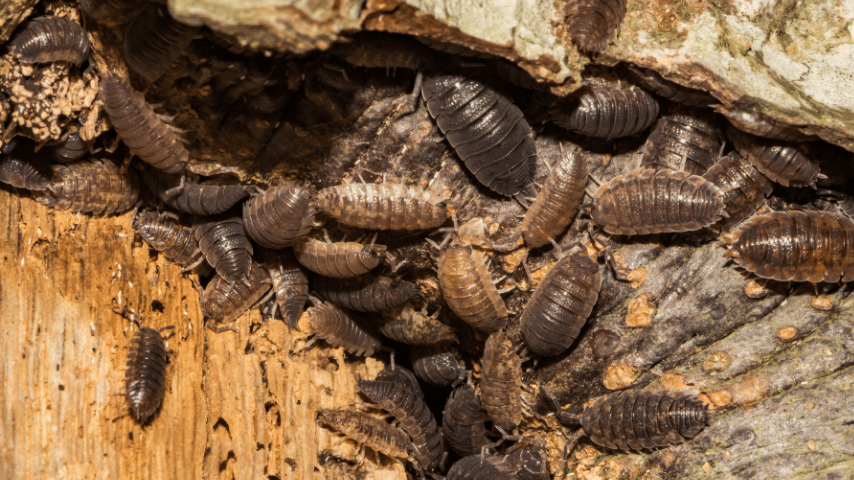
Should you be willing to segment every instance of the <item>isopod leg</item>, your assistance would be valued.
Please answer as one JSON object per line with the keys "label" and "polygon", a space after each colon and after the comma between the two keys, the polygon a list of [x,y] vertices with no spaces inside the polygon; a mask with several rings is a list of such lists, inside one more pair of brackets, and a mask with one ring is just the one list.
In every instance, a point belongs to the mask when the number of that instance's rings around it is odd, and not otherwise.
{"label": "isopod leg", "polygon": [[423,83],[423,72],[417,72],[414,87],[410,98],[407,112],[411,113],[416,111],[420,98],[420,94]]}

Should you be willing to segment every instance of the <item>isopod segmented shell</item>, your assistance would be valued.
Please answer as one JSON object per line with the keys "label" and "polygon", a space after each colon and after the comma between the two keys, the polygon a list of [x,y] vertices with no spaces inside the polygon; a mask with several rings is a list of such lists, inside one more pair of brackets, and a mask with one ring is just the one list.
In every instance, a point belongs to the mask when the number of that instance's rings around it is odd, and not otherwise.
{"label": "isopod segmented shell", "polygon": [[474,252],[469,245],[452,245],[441,252],[438,264],[439,285],[446,302],[454,313],[474,328],[490,333],[502,328],[506,322],[508,314],[506,307],[492,281],[481,254]]}
{"label": "isopod segmented shell", "polygon": [[381,276],[364,275],[356,277],[339,279],[316,275],[312,275],[314,289],[322,297],[341,307],[361,312],[377,312],[394,308],[421,296],[421,292],[416,285],[408,281]]}
{"label": "isopod segmented shell", "polygon": [[43,191],[47,189],[51,181],[52,171],[47,165],[42,165],[38,158],[33,158],[31,162],[22,158],[14,151],[12,153],[0,155],[0,181],[17,188],[21,188],[34,191]]}
{"label": "isopod segmented shell", "polygon": [[659,105],[655,99],[638,87],[631,86],[627,88],[608,88],[600,87],[583,89],[576,107],[567,114],[559,110],[552,111],[552,119],[557,125],[587,136],[610,139],[634,135],[650,127],[659,114]]}
{"label": "isopod segmented shell", "polygon": [[178,178],[158,172],[147,172],[143,174],[143,179],[155,195],[167,205],[181,212],[197,215],[216,215],[226,211],[249,195],[250,187],[239,183],[228,183],[216,181],[207,181],[203,183],[197,183],[183,178],[179,180]]}
{"label": "isopod segmented shell", "polygon": [[502,195],[509,196],[517,194],[530,184],[534,171],[537,153],[530,129],[520,109],[507,98],[479,82],[459,76],[442,76],[423,83],[421,92],[431,116],[435,118],[441,130],[467,167],[483,185]]}
{"label": "isopod segmented shell", "polygon": [[541,450],[529,447],[522,449],[518,449],[510,455],[505,456],[505,460],[515,468],[517,476],[521,480],[551,480],[551,475],[549,467],[548,456]]}
{"label": "isopod segmented shell", "polygon": [[521,361],[512,342],[506,335],[502,329],[489,336],[485,344],[482,365],[481,397],[483,408],[493,423],[507,431],[511,431],[520,424],[522,416],[522,401],[521,392],[522,374]]}
{"label": "isopod segmented shell", "polygon": [[414,372],[421,379],[430,385],[442,387],[451,385],[465,377],[465,368],[457,348],[448,344],[425,346],[414,346],[411,351],[411,359]]}
{"label": "isopod segmented shell", "polygon": [[602,280],[597,263],[584,254],[565,255],[547,273],[526,305],[521,318],[521,328],[523,339],[530,350],[538,355],[547,356],[560,354],[572,345],[590,314],[597,300]]}
{"label": "isopod segmented shell", "polygon": [[800,187],[815,187],[816,182],[825,176],[820,173],[818,165],[805,151],[803,146],[787,143],[782,141],[765,139],[745,133],[731,126],[727,127],[727,134],[739,152],[743,156],[761,172],[773,181],[785,186]]}
{"label": "isopod segmented shell", "polygon": [[826,212],[793,210],[786,212],[774,212],[753,217],[744,223],[732,236],[724,239],[730,244],[725,256],[734,259],[740,266],[761,277],[781,281],[806,281],[814,283],[825,282],[829,283],[854,281],[854,222],[842,215]]}
{"label": "isopod segmented shell", "polygon": [[565,230],[577,213],[585,192],[588,173],[587,160],[580,152],[572,152],[560,160],[552,169],[542,189],[528,209],[522,223],[522,235],[526,244],[533,248],[539,247],[547,244]]}
{"label": "isopod segmented shell", "polygon": [[78,127],[71,127],[58,142],[52,145],[53,156],[53,160],[60,163],[68,163],[79,159],[89,152],[92,145],[92,141],[86,141],[82,140]]}
{"label": "isopod segmented shell", "polygon": [[591,215],[595,223],[611,234],[638,235],[657,233],[693,231],[713,224],[720,218],[724,206],[722,193],[718,187],[702,178],[685,172],[645,169],[614,177],[610,182],[601,186],[596,193]]}
{"label": "isopod segmented shell", "polygon": [[86,31],[79,25],[69,18],[49,15],[35,18],[27,24],[25,28],[12,39],[9,44],[9,50],[20,63],[42,63],[58,61],[68,61],[78,66],[89,56],[90,46]]}
{"label": "isopod segmented shell", "polygon": [[266,268],[252,262],[249,272],[244,281],[236,282],[229,282],[219,274],[215,275],[204,291],[202,299],[202,311],[205,317],[214,321],[208,323],[208,327],[216,331],[230,329],[213,327],[213,323],[219,324],[233,322],[251,307],[269,291],[272,283]]}
{"label": "isopod segmented shell", "polygon": [[128,22],[135,14],[140,7],[144,4],[135,0],[79,0],[80,7],[88,16],[93,18],[103,25],[114,27]]}
{"label": "isopod segmented shell", "polygon": [[252,266],[252,256],[254,250],[245,233],[242,219],[237,216],[222,216],[199,222],[195,226],[195,236],[199,243],[199,247],[204,254],[208,262],[226,282],[246,282]]}
{"label": "isopod segmented shell", "polygon": [[132,226],[151,247],[163,254],[165,258],[178,264],[188,270],[193,269],[204,264],[206,266],[204,254],[200,250],[198,242],[195,237],[193,228],[179,224],[165,214],[161,214],[153,211],[139,211],[134,215]]}
{"label": "isopod segmented shell", "polygon": [[574,0],[568,2],[565,7],[566,29],[567,33],[582,50],[593,52],[601,52],[616,35],[625,14],[627,4],[626,0]]}
{"label": "isopod segmented shell", "polygon": [[719,222],[723,230],[740,223],[756,211],[773,189],[773,185],[771,181],[737,152],[733,151],[728,155],[723,157],[704,174],[703,178],[715,184],[722,191],[725,210],[728,216]]}
{"label": "isopod segmented shell", "polygon": [[457,341],[457,337],[451,328],[434,318],[417,311],[408,305],[400,313],[397,317],[382,324],[379,329],[382,334],[395,341],[408,345],[432,345]]}
{"label": "isopod segmented shell", "polygon": [[295,328],[308,299],[309,291],[309,281],[307,276],[291,251],[279,251],[273,260],[266,262],[273,283],[273,287],[276,293],[276,300],[282,316],[289,328]]}
{"label": "isopod segmented shell", "polygon": [[447,212],[444,205],[445,200],[436,194],[422,189],[396,184],[381,183],[383,184],[354,184],[329,187],[319,191],[317,198],[318,206],[326,213],[342,223],[352,226],[374,230],[421,230],[440,227],[447,219]]}
{"label": "isopod segmented shell", "polygon": [[454,390],[448,398],[442,416],[442,428],[447,445],[458,455],[462,457],[480,454],[483,447],[491,443],[486,435],[487,431],[484,424],[486,417],[482,409],[481,400],[477,396],[475,390],[471,385],[465,384]]}
{"label": "isopod segmented shell", "polygon": [[516,469],[511,465],[502,457],[489,455],[485,456],[478,454],[471,456],[465,457],[454,464],[448,472],[445,480],[518,480],[516,473]]}
{"label": "isopod segmented shell", "polygon": [[330,303],[321,303],[314,306],[310,311],[310,324],[311,332],[334,347],[343,347],[345,351],[358,356],[370,356],[380,348],[381,342],[379,335],[373,331],[362,318],[341,309]]}
{"label": "isopod segmented shell", "polygon": [[687,395],[675,396],[667,393],[637,392],[620,392],[600,398],[582,412],[581,423],[584,431],[594,443],[613,449],[634,450],[652,449],[682,443],[695,436],[705,427],[708,415],[707,407],[698,397]]}
{"label": "isopod segmented shell", "polygon": [[296,258],[304,267],[311,271],[324,276],[336,278],[347,278],[365,274],[377,267],[385,257],[386,247],[381,245],[365,245],[353,242],[344,242],[330,243],[310,240],[298,242],[292,247]]}
{"label": "isopod segmented shell", "polygon": [[97,158],[63,165],[59,164],[52,165],[53,179],[47,189],[42,195],[36,198],[38,202],[55,209],[106,215],[123,212],[131,209],[137,202],[139,195],[139,182],[133,171],[122,172],[112,161]]}
{"label": "isopod segmented shell", "polygon": [[145,5],[131,22],[124,37],[124,49],[125,61],[129,67],[150,82],[154,81],[164,73],[193,38],[199,28],[182,24],[172,18],[166,6],[151,2]]}
{"label": "isopod segmented shell", "polygon": [[343,433],[360,444],[391,457],[396,458],[410,459],[411,442],[407,434],[400,429],[391,425],[380,419],[375,418],[364,412],[354,410],[332,409],[319,409],[317,420],[320,424]]}
{"label": "isopod segmented shell", "polygon": [[659,118],[647,140],[644,153],[641,159],[641,168],[645,168],[683,170],[695,175],[701,175],[712,166],[718,158],[723,141],[723,133],[716,120],[700,110],[683,107],[673,107]]}
{"label": "isopod segmented shell", "polygon": [[101,93],[104,103],[104,108],[119,136],[132,152],[145,162],[162,171],[173,174],[181,173],[185,170],[189,156],[188,152],[177,136],[170,128],[154,111],[153,107],[145,101],[143,94],[135,90],[126,82],[117,76],[111,74],[101,75]]}
{"label": "isopod segmented shell", "polygon": [[245,202],[243,206],[243,216],[247,231],[250,237],[259,244],[267,248],[278,249],[292,245],[299,239],[309,233],[313,223],[316,208],[312,189],[288,182],[269,189]]}
{"label": "isopod segmented shell", "polygon": [[389,381],[399,383],[411,391],[417,396],[422,399],[424,399],[424,395],[417,378],[414,372],[399,365],[392,366],[388,364],[375,378],[376,381]]}

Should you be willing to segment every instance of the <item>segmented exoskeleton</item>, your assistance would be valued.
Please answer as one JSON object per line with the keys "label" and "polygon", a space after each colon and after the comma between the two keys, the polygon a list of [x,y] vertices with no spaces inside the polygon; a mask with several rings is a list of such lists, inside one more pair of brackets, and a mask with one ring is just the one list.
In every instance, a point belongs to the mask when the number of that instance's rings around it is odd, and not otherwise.
{"label": "segmented exoskeleton", "polygon": [[364,245],[354,242],[344,242],[330,243],[310,240],[298,242],[292,247],[296,258],[304,267],[311,271],[324,276],[336,278],[347,278],[366,274],[378,266],[385,257],[386,247],[382,245]]}
{"label": "segmented exoskeleton", "polygon": [[508,314],[506,307],[492,281],[481,254],[474,252],[469,245],[452,245],[441,252],[438,264],[439,285],[446,302],[453,312],[471,326],[488,333],[493,332],[503,327],[506,322]]}
{"label": "segmented exoskeleton", "polygon": [[254,250],[245,233],[242,219],[238,216],[224,216],[198,222],[195,226],[195,236],[199,243],[200,248],[209,263],[226,282],[246,282],[252,266],[252,255]]}
{"label": "segmented exoskeleton", "polygon": [[147,172],[143,174],[143,179],[155,195],[167,205],[181,212],[197,215],[216,215],[226,211],[249,195],[251,187],[238,183],[228,183],[216,181],[208,181],[201,183],[190,181],[183,177],[179,178],[157,172]]}
{"label": "segmented exoskeleton", "polygon": [[233,322],[266,295],[271,288],[272,282],[269,274],[265,268],[253,262],[248,274],[242,282],[229,282],[218,273],[209,283],[205,289],[201,300],[202,311],[205,317],[214,321],[206,323],[208,327],[217,332],[228,330],[235,330],[235,327],[223,326],[214,327],[214,323],[219,324]]}
{"label": "segmented exoskeleton", "polygon": [[55,209],[106,215],[123,212],[131,209],[137,202],[139,195],[139,181],[133,171],[122,172],[112,161],[97,158],[65,165],[53,164],[53,179],[41,196],[35,198],[38,202]]}
{"label": "segmented exoskeleton", "polygon": [[129,67],[150,82],[154,81],[166,71],[178,56],[189,44],[193,37],[198,32],[198,28],[180,23],[172,18],[166,6],[152,2],[145,5],[131,22],[124,37],[124,51],[125,61]]}
{"label": "segmented exoskeleton", "polygon": [[453,391],[446,402],[442,418],[442,428],[447,445],[458,455],[462,457],[479,454],[484,446],[491,444],[486,435],[487,431],[484,424],[486,417],[482,409],[481,401],[476,394],[475,390],[471,385],[465,384]]}
{"label": "segmented exoskeleton", "polygon": [[316,205],[313,199],[314,191],[309,187],[303,187],[293,183],[289,182],[271,188],[245,202],[243,206],[243,217],[249,236],[259,244],[267,248],[278,249],[292,245],[309,232],[314,220]]}
{"label": "segmented exoskeleton", "polygon": [[485,344],[482,365],[481,397],[483,408],[493,423],[506,431],[511,431],[519,425],[522,417],[521,388],[522,376],[521,361],[515,350],[514,346],[502,329],[489,336]]}
{"label": "segmented exoskeleton", "polygon": [[634,135],[650,127],[659,114],[659,105],[655,99],[640,88],[632,86],[625,88],[608,88],[598,86],[594,88],[585,87],[579,96],[577,106],[567,114],[558,109],[552,111],[552,119],[557,125],[587,136],[610,139]]}
{"label": "segmented exoskeleton", "polygon": [[376,312],[396,307],[421,296],[421,292],[415,284],[404,280],[380,276],[364,275],[356,277],[339,279],[317,275],[313,275],[312,280],[314,288],[320,296],[342,307],[361,312]]}
{"label": "segmented exoskeleton", "polygon": [[9,43],[9,50],[20,63],[42,63],[58,61],[68,61],[78,66],[89,57],[90,45],[86,31],[79,25],[69,18],[50,15],[34,18]]}
{"label": "segmented exoskeleton", "polygon": [[167,214],[153,211],[139,211],[134,215],[132,226],[151,247],[163,254],[165,258],[182,266],[186,270],[192,270],[203,265],[207,266],[204,255],[201,251],[194,234],[194,229],[188,226],[181,225]]}
{"label": "segmented exoskeleton", "polygon": [[358,184],[342,185],[322,189],[317,196],[318,206],[326,213],[342,223],[353,226],[375,230],[421,230],[440,227],[448,218],[444,199],[436,194],[422,189],[396,184],[383,183],[381,184]]}
{"label": "segmented exoskeleton", "polygon": [[349,312],[343,310],[330,303],[318,303],[310,311],[310,327],[313,334],[335,347],[343,347],[345,351],[358,356],[369,356],[381,348],[380,337],[367,324],[365,320]]}
{"label": "segmented exoskeleton", "polygon": [[565,9],[566,32],[579,47],[580,49],[591,52],[602,52],[609,42],[615,38],[625,14],[627,4],[626,0],[574,0],[567,2]]}
{"label": "segmented exoskeleton", "polygon": [[406,306],[397,317],[381,325],[379,329],[382,334],[391,339],[407,345],[432,345],[458,341],[453,330],[433,317],[429,317],[423,313],[417,311],[411,307]]}

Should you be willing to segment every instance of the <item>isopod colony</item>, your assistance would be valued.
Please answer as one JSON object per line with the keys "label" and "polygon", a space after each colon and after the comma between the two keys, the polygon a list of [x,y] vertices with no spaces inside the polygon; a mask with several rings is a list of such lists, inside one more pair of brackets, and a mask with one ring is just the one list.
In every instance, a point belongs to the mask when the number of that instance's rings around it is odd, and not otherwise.
{"label": "isopod colony", "polygon": [[[71,5],[23,23],[10,42],[3,60],[36,79],[54,63],[98,87],[99,96],[88,118],[40,130],[8,113],[13,94],[6,92],[0,180],[47,207],[99,216],[126,213],[136,232],[153,249],[181,267],[198,286],[206,327],[222,336],[239,329],[230,324],[252,307],[295,330],[305,314],[312,339],[340,347],[353,356],[396,355],[374,379],[353,379],[372,408],[317,409],[317,425],[347,436],[361,446],[409,464],[414,475],[443,474],[452,479],[551,478],[581,435],[605,449],[648,451],[688,442],[708,425],[710,411],[697,392],[635,389],[601,396],[570,413],[545,389],[532,392],[523,377],[541,361],[571,351],[597,306],[604,279],[626,280],[615,250],[619,241],[635,235],[678,234],[684,241],[723,244],[721,253],[755,277],[786,282],[836,283],[854,281],[854,227],[850,196],[822,171],[816,151],[826,144],[748,112],[715,113],[714,98],[630,65],[585,70],[584,87],[571,98],[546,100],[543,86],[505,62],[470,67],[466,53],[379,34],[364,35],[309,59],[270,57],[242,51],[218,34],[178,23],[161,4],[81,0],[82,18]],[[244,109],[260,117],[288,108],[312,122],[310,101],[291,98],[300,86],[277,81],[275,75],[317,83],[317,76],[293,75],[293,69],[325,70],[324,85],[345,87],[364,68],[401,68],[418,73],[412,98],[403,96],[400,117],[428,111],[433,131],[445,135],[462,189],[450,189],[444,164],[425,163],[424,176],[409,183],[356,160],[330,174],[336,150],[301,168],[265,166],[265,175],[242,179],[195,165],[192,132],[150,103],[143,91],[169,74],[180,55],[201,59],[208,70],[206,101],[222,107],[218,122],[227,122],[229,109]],[[149,422],[163,399],[167,352],[159,329],[142,328],[142,319],[122,306],[114,310],[140,324],[127,357],[126,398],[134,420]],[[585,0],[567,8],[569,34],[583,51],[598,53],[616,36],[627,2],[618,0]],[[81,23],[129,24],[123,47],[125,66],[89,63],[90,43]],[[646,139],[634,166],[616,174],[589,161],[589,136],[599,143],[627,137]],[[500,202],[507,211],[526,210],[505,232],[509,245],[473,239],[469,226],[493,221],[471,215],[481,201]],[[556,429],[579,428],[549,453],[545,439],[526,434],[525,423],[549,421]],[[549,164],[538,151],[534,133],[558,138],[560,155]],[[797,199],[807,198],[794,209],[764,205],[772,190],[789,199],[786,188],[799,188]],[[546,126],[533,130],[523,103],[536,90]],[[615,333],[599,330],[592,342],[605,352],[621,341]],[[425,391],[443,392],[447,401],[438,407],[425,400]],[[497,252],[525,252],[509,269]],[[529,256],[549,260],[534,271]],[[386,421],[371,410],[384,409],[396,422]],[[535,397],[552,406],[537,414]],[[353,232],[364,240],[344,241]]]}

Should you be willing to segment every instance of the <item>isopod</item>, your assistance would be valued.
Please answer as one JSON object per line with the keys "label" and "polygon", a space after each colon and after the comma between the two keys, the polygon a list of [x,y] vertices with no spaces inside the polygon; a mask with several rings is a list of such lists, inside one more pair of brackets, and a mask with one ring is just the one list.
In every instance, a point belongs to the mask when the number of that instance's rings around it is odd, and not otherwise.
{"label": "isopod", "polygon": [[205,258],[195,237],[193,228],[182,225],[171,219],[168,214],[151,211],[139,211],[133,217],[132,226],[151,247],[163,254],[165,258],[182,266],[187,271],[192,270],[205,264]]}
{"label": "isopod", "polygon": [[68,163],[77,160],[90,151],[92,141],[86,141],[82,140],[79,130],[75,127],[73,127],[64,134],[60,141],[52,146],[53,156],[54,161],[61,163]]}
{"label": "isopod", "polygon": [[516,469],[511,465],[502,457],[491,455],[485,455],[478,454],[463,458],[455,463],[448,472],[444,480],[518,480],[516,473]]}
{"label": "isopod", "polygon": [[314,289],[319,295],[341,307],[361,312],[376,312],[397,307],[422,295],[420,291],[416,285],[408,281],[381,276],[363,275],[358,277],[339,279],[315,275],[312,277]]}
{"label": "isopod", "polygon": [[219,324],[233,322],[249,309],[267,294],[271,287],[272,282],[269,274],[265,268],[253,262],[248,274],[243,282],[229,282],[218,273],[210,282],[205,289],[201,300],[203,316],[214,321],[208,322],[207,326],[214,331],[219,332],[227,330],[235,330],[235,327],[223,326],[214,327],[214,323]]}
{"label": "isopod", "polygon": [[320,424],[343,433],[348,437],[354,440],[361,446],[365,446],[390,457],[412,460],[411,451],[411,442],[407,434],[400,429],[360,411],[337,409],[319,409],[317,419]]}
{"label": "isopod", "polygon": [[820,173],[818,164],[806,153],[802,146],[779,141],[763,139],[743,132],[730,125],[727,129],[727,134],[739,152],[743,156],[761,172],[773,181],[785,186],[800,187],[810,186],[814,188],[817,181],[827,177]]}
{"label": "isopod", "polygon": [[723,132],[713,118],[698,110],[681,107],[674,107],[659,118],[647,140],[640,165],[644,168],[683,170],[695,175],[701,175],[712,166],[717,159],[723,142]]}
{"label": "isopod", "polygon": [[450,60],[445,55],[430,48],[408,35],[393,34],[373,32],[362,32],[351,43],[337,43],[330,49],[330,53],[340,58],[349,64],[357,67],[394,69],[400,68],[418,71],[423,71],[446,65]]}
{"label": "isopod", "polygon": [[5,183],[17,188],[21,188],[34,191],[43,191],[47,189],[51,181],[52,172],[50,168],[45,165],[42,165],[38,158],[33,158],[31,162],[21,158],[15,153],[6,154],[0,155],[0,182]]}
{"label": "isopod", "polygon": [[133,335],[127,357],[125,377],[126,377],[125,393],[132,416],[140,423],[146,422],[160,406],[163,400],[166,386],[166,365],[168,361],[168,356],[162,335],[162,331],[175,328],[171,325],[157,330],[142,326],[142,320],[130,310],[113,305],[113,312],[125,316],[138,324],[140,328]]}
{"label": "isopod", "polygon": [[480,454],[483,447],[492,444],[487,437],[487,431],[484,424],[486,418],[481,405],[481,401],[476,394],[475,390],[471,385],[465,384],[453,391],[446,402],[442,417],[442,428],[445,439],[448,445],[459,457]]}
{"label": "isopod", "polygon": [[659,115],[659,104],[654,98],[638,87],[630,86],[626,88],[584,88],[578,100],[578,105],[567,114],[557,109],[552,112],[552,119],[557,125],[587,136],[610,139],[631,136],[649,128]]}
{"label": "isopod", "polygon": [[482,365],[481,397],[483,408],[495,425],[507,431],[512,431],[521,422],[522,414],[522,401],[521,392],[522,374],[521,361],[515,350],[513,343],[506,335],[502,329],[489,336],[485,344]]}
{"label": "isopod", "polygon": [[642,391],[619,392],[598,399],[582,412],[581,423],[585,433],[595,443],[612,449],[631,450],[636,451],[679,444],[684,442],[700,433],[705,426],[708,416],[707,406],[696,396],[686,395],[675,396],[668,393],[657,393]]}
{"label": "isopod", "polygon": [[135,205],[139,196],[139,183],[133,171],[123,172],[111,161],[98,158],[64,165],[56,164],[52,166],[54,178],[42,195],[36,198],[38,202],[55,209],[106,215],[127,211]]}
{"label": "isopod", "polygon": [[733,235],[722,237],[729,246],[725,256],[734,259],[741,266],[760,277],[781,281],[806,281],[814,283],[825,282],[829,283],[854,281],[854,222],[840,214],[828,212],[791,210],[786,212],[773,212],[748,219]]}
{"label": "isopod", "polygon": [[565,8],[566,32],[579,47],[583,50],[596,53],[603,51],[609,42],[616,36],[626,11],[627,0],[578,0],[568,2]]}
{"label": "isopod", "polygon": [[436,120],[441,130],[466,166],[484,186],[502,195],[512,196],[526,188],[532,181],[537,153],[530,129],[520,109],[507,98],[481,83],[461,76],[442,76],[423,83],[421,91],[429,112]]}
{"label": "isopod", "polygon": [[566,229],[577,213],[585,192],[584,188],[587,181],[588,171],[587,160],[581,153],[576,151],[562,158],[552,169],[543,187],[526,213],[522,223],[522,235],[525,242],[528,246],[535,248],[545,245]]}
{"label": "isopod", "polygon": [[721,223],[722,229],[727,229],[740,223],[755,212],[772,190],[773,186],[771,181],[737,152],[735,151],[722,158],[704,174],[703,178],[718,186],[722,192],[725,210],[728,215]]}
{"label": "isopod", "polygon": [[411,351],[411,359],[413,368],[416,375],[428,384],[441,387],[450,386],[465,377],[465,368],[457,349],[447,344],[427,346],[414,346]]}
{"label": "isopod", "polygon": [[595,223],[611,234],[638,235],[657,233],[694,231],[715,223],[724,211],[723,195],[719,188],[701,177],[678,171],[645,169],[614,177],[610,182],[601,186],[596,193],[591,215]]}
{"label": "isopod", "polygon": [[166,6],[153,3],[148,3],[134,18],[129,25],[124,37],[124,55],[127,66],[152,83],[165,72],[178,56],[190,43],[198,28],[182,24],[171,17]]}
{"label": "isopod", "polygon": [[181,212],[197,215],[216,215],[226,211],[249,195],[250,187],[239,183],[230,183],[214,181],[199,183],[189,181],[184,177],[178,178],[158,172],[147,172],[143,174],[143,179],[155,195],[167,205],[172,208]]}
{"label": "isopod", "polygon": [[275,260],[267,263],[268,270],[271,276],[276,296],[277,305],[280,310],[282,316],[289,328],[295,328],[303,310],[309,294],[309,288],[308,277],[294,257],[293,253],[288,251],[280,251]]}
{"label": "isopod", "polygon": [[322,210],[340,222],[352,226],[374,230],[404,230],[408,231],[421,230],[440,227],[447,219],[446,200],[434,193],[422,189],[396,184],[383,183],[381,184],[358,184],[342,185],[325,188],[318,193],[317,202]]}
{"label": "isopod", "polygon": [[602,281],[597,263],[585,254],[570,254],[562,257],[547,273],[526,305],[521,317],[521,332],[528,349],[541,356],[558,355],[570,347],[578,336],[597,300]]}
{"label": "isopod", "polygon": [[201,221],[195,225],[195,237],[208,262],[226,282],[246,282],[252,266],[252,255],[254,250],[245,233],[242,219],[238,216],[222,216],[203,221]]}
{"label": "isopod", "polygon": [[408,345],[433,345],[443,343],[457,342],[457,338],[453,330],[433,317],[427,315],[423,312],[419,312],[408,305],[393,319],[381,325],[379,329],[380,333],[393,340]]}
{"label": "isopod", "polygon": [[313,199],[313,190],[308,187],[303,187],[289,182],[271,188],[245,202],[243,206],[243,216],[249,236],[259,244],[267,248],[278,249],[292,245],[299,239],[307,234],[310,230],[314,220],[316,205]]}
{"label": "isopod", "polygon": [[548,458],[541,449],[527,447],[522,449],[518,449],[505,457],[505,461],[514,467],[516,473],[520,480],[551,480]]}
{"label": "isopod", "polygon": [[104,103],[104,108],[119,136],[132,152],[145,162],[162,171],[173,174],[182,173],[185,169],[190,155],[171,126],[164,122],[154,111],[153,107],[145,101],[143,94],[135,90],[126,82],[117,76],[111,74],[101,75],[101,93]]}
{"label": "isopod", "polygon": [[134,0],[80,0],[79,4],[81,9],[89,16],[106,26],[114,27],[128,22],[135,14],[138,9],[145,4]]}
{"label": "isopod", "polygon": [[304,267],[311,271],[324,276],[336,278],[347,278],[366,274],[378,266],[383,261],[387,248],[382,245],[364,245],[354,242],[344,242],[330,243],[310,240],[298,242],[292,247],[296,258]]}
{"label": "isopod", "polygon": [[394,367],[387,365],[375,378],[376,381],[389,381],[398,383],[410,390],[417,396],[422,399],[424,399],[424,393],[422,389],[414,372],[399,365],[395,365]]}
{"label": "isopod", "polygon": [[345,351],[358,356],[370,356],[382,347],[379,335],[374,332],[363,319],[341,309],[330,303],[318,303],[310,311],[310,329],[315,336],[324,340],[334,347],[343,347]]}
{"label": "isopod", "polygon": [[67,17],[49,15],[35,18],[9,42],[9,52],[21,63],[44,63],[58,61],[67,61],[79,66],[89,56],[90,46],[86,31],[79,25]]}
{"label": "isopod", "polygon": [[503,327],[506,322],[508,314],[506,307],[492,281],[483,257],[479,252],[474,252],[469,245],[452,245],[441,252],[438,264],[438,275],[440,288],[447,304],[455,314],[472,327],[490,334]]}
{"label": "isopod", "polygon": [[714,97],[701,90],[686,87],[665,79],[655,71],[640,68],[632,66],[628,66],[628,70],[634,81],[652,93],[673,102],[688,106],[706,107],[715,101]]}
{"label": "isopod", "polygon": [[423,399],[419,398],[416,394],[399,383],[386,381],[373,381],[361,379],[359,383],[360,391],[374,402],[393,415],[400,423],[401,428],[411,436],[414,449],[413,456],[424,470],[433,469],[438,463],[442,452],[442,437],[434,416]]}
{"label": "isopod", "polygon": [[816,140],[815,136],[803,133],[794,126],[782,125],[772,120],[759,112],[749,109],[741,107],[726,108],[724,105],[716,105],[714,110],[725,116],[730,123],[739,130],[758,136],[777,140],[802,142]]}

